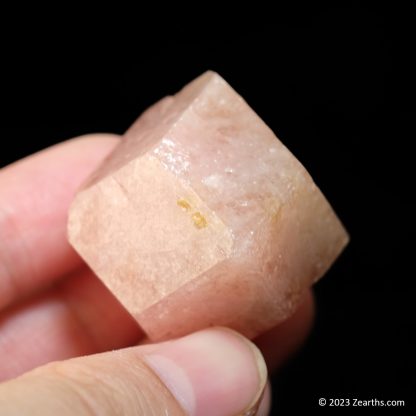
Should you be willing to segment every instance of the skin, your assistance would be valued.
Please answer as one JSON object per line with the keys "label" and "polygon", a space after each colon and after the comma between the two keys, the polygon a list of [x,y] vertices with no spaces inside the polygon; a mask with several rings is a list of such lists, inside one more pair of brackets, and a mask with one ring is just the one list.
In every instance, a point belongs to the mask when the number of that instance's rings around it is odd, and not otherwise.
{"label": "skin", "polygon": [[[66,241],[66,217],[69,205],[78,187],[120,140],[117,135],[97,134],[73,139],[37,153],[0,170],[0,357],[0,403],[3,414],[51,414],[58,411],[63,414],[119,414],[115,409],[123,402],[123,414],[157,414],[165,386],[155,387],[151,392],[147,386],[132,392],[122,383],[133,376],[119,363],[120,357],[139,357],[135,377],[136,386],[157,385],[159,378],[143,362],[143,356],[160,346],[138,345],[144,336],[137,324],[86,266]],[[313,295],[309,291],[296,313],[286,321],[254,341],[260,350],[270,373],[279,368],[302,343],[312,326],[314,310]],[[115,395],[111,405],[99,399],[103,393],[89,382],[92,373],[91,368],[96,372],[110,373],[107,389],[124,392],[119,396]],[[216,414],[228,414],[241,395],[239,388],[234,388],[227,398],[216,399]],[[226,329],[193,334],[192,343],[199,337],[233,337],[232,348],[240,348],[236,345],[247,342],[239,336],[226,334]],[[256,373],[250,370],[248,359],[246,368],[244,363],[240,365],[241,379],[256,382]],[[194,414],[208,414],[209,400],[198,399]],[[171,342],[161,350],[176,353],[190,340],[186,339],[183,344]],[[173,413],[179,402],[168,391],[166,407]],[[267,414],[270,394],[266,391],[259,414]],[[78,399],[72,400],[69,413],[60,408],[74,393]],[[216,380],[204,380],[197,383],[215,384]],[[131,394],[132,400],[127,402],[123,394]],[[198,360],[190,354],[186,360]],[[107,351],[120,350],[119,355]],[[112,371],[117,374],[113,382]],[[193,386],[195,391],[202,386]],[[85,356],[100,353],[91,357]]]}

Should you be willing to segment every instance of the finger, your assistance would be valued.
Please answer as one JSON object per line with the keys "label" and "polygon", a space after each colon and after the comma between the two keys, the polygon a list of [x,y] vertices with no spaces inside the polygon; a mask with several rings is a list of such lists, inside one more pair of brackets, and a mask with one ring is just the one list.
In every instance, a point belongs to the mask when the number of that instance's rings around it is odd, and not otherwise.
{"label": "finger", "polygon": [[8,359],[0,361],[0,381],[9,379],[48,362],[130,346],[138,342],[142,334],[136,322],[88,268],[84,266],[83,270],[64,280],[55,288],[42,295],[37,296],[34,300],[26,301],[15,307],[4,311],[0,316],[0,356]]}
{"label": "finger", "polygon": [[313,293],[310,289],[305,296],[297,311],[287,320],[274,328],[258,337],[254,341],[261,351],[266,361],[270,373],[274,371],[282,365],[302,344],[312,329],[315,312],[315,307]]}
{"label": "finger", "polygon": [[49,364],[0,386],[0,407],[6,415],[89,415],[93,414],[106,415],[120,414],[125,415],[185,415],[208,416],[255,414],[249,410],[257,407],[267,380],[267,373],[264,361],[255,345],[233,331],[214,327],[173,341],[153,345],[137,347]]}
{"label": "finger", "polygon": [[0,170],[0,309],[31,291],[72,270],[80,264],[80,259],[70,247],[66,238],[66,226],[67,210],[76,190],[89,174],[114,147],[119,139],[116,135],[98,134],[74,139],[52,147],[6,167]]}

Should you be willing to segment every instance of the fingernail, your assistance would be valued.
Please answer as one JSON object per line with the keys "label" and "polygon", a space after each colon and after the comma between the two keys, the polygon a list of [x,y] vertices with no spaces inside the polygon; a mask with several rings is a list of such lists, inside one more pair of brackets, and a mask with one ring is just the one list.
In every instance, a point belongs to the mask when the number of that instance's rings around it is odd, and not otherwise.
{"label": "fingernail", "polygon": [[271,387],[269,382],[268,381],[265,388],[257,411],[256,416],[267,416],[270,414],[271,406]]}
{"label": "fingernail", "polygon": [[148,354],[144,355],[144,359],[170,391],[187,414],[194,416],[223,416],[227,415],[246,416],[251,416],[257,413],[267,381],[267,368],[261,353],[254,344],[234,331],[224,328],[214,328],[197,332],[188,336],[172,341],[160,344]]}

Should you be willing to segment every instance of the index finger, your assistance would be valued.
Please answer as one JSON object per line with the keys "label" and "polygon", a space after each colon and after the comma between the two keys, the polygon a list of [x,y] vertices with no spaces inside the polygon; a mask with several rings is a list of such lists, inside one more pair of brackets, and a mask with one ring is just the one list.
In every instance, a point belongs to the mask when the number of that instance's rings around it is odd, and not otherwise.
{"label": "index finger", "polygon": [[84,180],[119,142],[119,136],[107,134],[95,134],[81,137],[64,142],[23,159],[0,170],[0,309],[25,295],[52,282],[57,278],[72,271],[81,264],[81,260],[67,242],[66,235],[67,211],[77,189]]}

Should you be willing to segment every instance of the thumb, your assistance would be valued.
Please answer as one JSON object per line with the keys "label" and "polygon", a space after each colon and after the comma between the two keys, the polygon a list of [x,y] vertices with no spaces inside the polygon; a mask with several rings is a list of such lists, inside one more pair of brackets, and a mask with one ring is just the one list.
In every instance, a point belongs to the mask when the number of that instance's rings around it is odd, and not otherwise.
{"label": "thumb", "polygon": [[205,330],[171,341],[140,346],[48,364],[0,385],[0,406],[3,415],[57,415],[61,416],[72,415],[197,415],[254,415],[266,384],[267,374],[265,363],[259,351],[252,343],[235,332],[224,328],[214,328]]}

